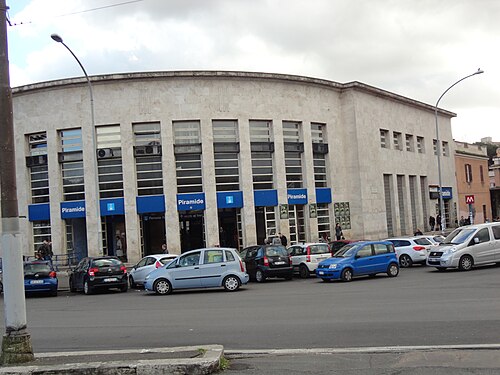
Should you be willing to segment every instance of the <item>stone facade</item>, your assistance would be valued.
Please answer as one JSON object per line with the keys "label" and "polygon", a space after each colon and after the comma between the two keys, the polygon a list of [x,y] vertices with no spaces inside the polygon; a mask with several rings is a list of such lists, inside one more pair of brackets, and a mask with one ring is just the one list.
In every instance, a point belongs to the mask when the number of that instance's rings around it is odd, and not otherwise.
{"label": "stone facade", "polygon": [[[328,177],[327,186],[331,189],[332,201],[329,205],[331,233],[335,224],[335,202],[349,202],[351,229],[344,229],[347,238],[379,239],[392,235],[411,234],[416,227],[425,228],[429,215],[436,213],[436,199],[430,199],[429,187],[438,184],[437,160],[432,148],[435,135],[434,107],[414,100],[357,82],[344,84],[306,77],[260,73],[201,71],[197,72],[162,72],[106,75],[91,77],[94,95],[95,125],[120,125],[123,172],[126,237],[129,263],[141,258],[141,229],[136,207],[137,190],[132,123],[157,122],[161,123],[161,135],[166,236],[170,252],[180,253],[181,249],[180,231],[176,197],[173,120],[199,120],[201,125],[203,185],[206,201],[204,213],[206,246],[219,243],[218,217],[215,184],[212,120],[237,119],[240,148],[240,182],[244,203],[241,212],[243,231],[243,247],[257,242],[255,209],[252,183],[249,121],[255,119],[271,121],[274,147],[274,182],[279,204],[287,204],[283,134],[282,121],[298,121],[302,127],[303,155],[303,188],[307,189],[307,206],[316,202],[311,131],[311,123],[325,124],[325,141],[328,145],[327,163]],[[85,79],[78,78],[47,82],[14,88],[13,96],[19,204],[24,236],[26,253],[30,254],[33,247],[33,230],[28,211],[31,200],[29,168],[25,165],[28,154],[27,135],[47,131],[48,170],[50,191],[50,224],[54,253],[66,252],[65,234],[65,220],[61,218],[62,184],[58,154],[61,150],[58,130],[81,128],[85,171],[86,234],[88,255],[97,255],[96,181],[88,88]],[[450,208],[456,204],[455,162],[450,120],[455,114],[439,109],[440,138],[449,147],[441,159],[443,184],[452,190]],[[305,214],[306,241],[317,241],[317,219]],[[278,219],[277,229],[289,236],[289,219]],[[387,132],[386,147],[381,147],[381,130]],[[454,222],[454,211],[449,209]]]}

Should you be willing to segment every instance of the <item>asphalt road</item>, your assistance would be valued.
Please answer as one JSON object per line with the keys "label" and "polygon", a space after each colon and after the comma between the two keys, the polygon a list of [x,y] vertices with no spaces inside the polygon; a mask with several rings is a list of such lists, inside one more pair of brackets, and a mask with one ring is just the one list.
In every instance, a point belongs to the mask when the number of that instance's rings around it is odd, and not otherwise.
{"label": "asphalt road", "polygon": [[[35,352],[70,350],[155,347],[209,344],[223,344],[225,349],[302,348],[330,348],[413,345],[498,344],[500,328],[500,266],[484,267],[467,272],[449,271],[442,273],[430,268],[418,267],[403,269],[397,279],[379,275],[373,279],[361,278],[348,283],[339,282],[325,283],[315,278],[289,281],[271,280],[263,284],[251,283],[234,293],[216,290],[174,292],[171,296],[158,296],[141,291],[130,290],[126,293],[105,292],[89,296],[67,292],[59,293],[58,297],[27,297],[28,326]],[[1,313],[3,323],[4,310],[2,305]]]}

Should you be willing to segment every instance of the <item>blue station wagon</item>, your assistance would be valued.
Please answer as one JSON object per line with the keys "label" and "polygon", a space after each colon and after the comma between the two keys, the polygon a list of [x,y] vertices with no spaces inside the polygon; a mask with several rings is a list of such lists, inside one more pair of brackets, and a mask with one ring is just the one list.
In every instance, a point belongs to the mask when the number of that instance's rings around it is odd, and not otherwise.
{"label": "blue station wagon", "polygon": [[170,294],[172,290],[181,289],[223,287],[227,291],[237,291],[241,285],[247,283],[249,279],[245,266],[235,249],[227,248],[205,248],[190,251],[185,253],[166,265],[153,271],[146,276],[144,286],[146,290],[153,291],[157,294],[163,295]]}
{"label": "blue station wagon", "polygon": [[373,276],[379,273],[386,273],[390,277],[396,277],[399,273],[399,269],[398,260],[392,243],[388,241],[362,241],[346,245],[333,255],[333,257],[320,262],[316,270],[316,275],[324,281],[328,281],[336,279],[340,279],[344,281],[351,281],[353,277],[364,275],[368,275]]}

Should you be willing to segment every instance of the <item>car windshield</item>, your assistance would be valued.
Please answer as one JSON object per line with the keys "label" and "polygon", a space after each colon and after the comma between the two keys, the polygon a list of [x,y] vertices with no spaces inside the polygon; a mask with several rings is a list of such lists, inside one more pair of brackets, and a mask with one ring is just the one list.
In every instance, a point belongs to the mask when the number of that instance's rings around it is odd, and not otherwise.
{"label": "car windshield", "polygon": [[117,266],[121,264],[121,261],[117,259],[113,258],[104,258],[102,259],[95,259],[93,262],[93,266],[96,267],[106,267]]}
{"label": "car windshield", "polygon": [[349,244],[344,246],[340,249],[340,250],[335,253],[333,257],[351,257],[355,252],[357,246],[353,244]]}
{"label": "car windshield", "polygon": [[282,246],[271,246],[266,248],[266,255],[269,256],[288,256],[287,250]]}
{"label": "car windshield", "polygon": [[435,242],[439,243],[443,242],[444,238],[443,236],[439,235],[438,236],[434,236],[433,238]]}
{"label": "car windshield", "polygon": [[330,251],[328,246],[326,243],[324,244],[311,245],[309,246],[310,250],[310,254],[312,255],[317,254],[322,254],[329,253],[329,251]]}
{"label": "car windshield", "polygon": [[440,244],[441,245],[456,245],[461,244],[469,240],[471,236],[475,233],[476,229],[472,228],[457,228],[446,237]]}
{"label": "car windshield", "polygon": [[173,260],[177,258],[175,256],[174,258],[168,257],[164,257],[166,258],[161,258],[160,261],[163,265],[165,265],[169,263]]}
{"label": "car windshield", "polygon": [[48,273],[52,272],[50,266],[46,263],[26,263],[28,264],[24,264],[24,274],[33,274],[41,272]]}

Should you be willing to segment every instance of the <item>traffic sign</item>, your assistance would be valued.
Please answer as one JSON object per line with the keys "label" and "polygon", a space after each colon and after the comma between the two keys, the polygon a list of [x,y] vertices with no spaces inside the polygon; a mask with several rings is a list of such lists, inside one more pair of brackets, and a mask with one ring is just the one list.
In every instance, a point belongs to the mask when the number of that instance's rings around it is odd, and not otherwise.
{"label": "traffic sign", "polygon": [[465,199],[466,204],[473,204],[474,202],[474,195],[467,195],[466,194]]}

